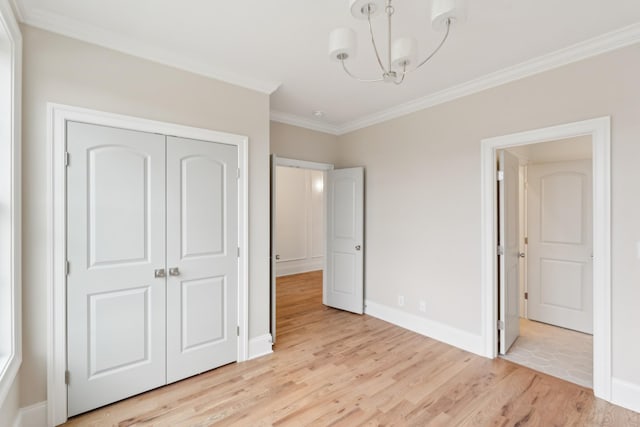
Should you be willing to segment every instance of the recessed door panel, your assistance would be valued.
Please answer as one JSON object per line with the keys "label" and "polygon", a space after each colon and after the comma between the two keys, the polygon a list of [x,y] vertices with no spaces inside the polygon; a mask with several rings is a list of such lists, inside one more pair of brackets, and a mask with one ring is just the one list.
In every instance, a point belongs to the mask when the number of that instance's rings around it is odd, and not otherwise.
{"label": "recessed door panel", "polygon": [[333,255],[332,288],[333,292],[345,295],[355,295],[355,278],[356,258],[354,254],[350,253],[345,253],[335,252]]}
{"label": "recessed door panel", "polygon": [[332,229],[334,238],[347,239],[353,239],[355,235],[355,213],[356,193],[355,182],[351,179],[336,179],[333,185],[333,204],[335,211],[334,220]]}
{"label": "recessed door panel", "polygon": [[149,322],[149,313],[150,291],[148,287],[89,295],[89,325],[90,380],[97,375],[107,374],[113,371],[130,368],[140,363],[149,362],[150,327]]}
{"label": "recessed door panel", "polygon": [[584,267],[583,263],[550,259],[540,259],[540,276],[541,280],[540,299],[541,304],[554,308],[568,309],[580,311],[584,309],[584,298],[582,286],[584,278],[583,271]]}
{"label": "recessed door panel", "polygon": [[193,156],[181,160],[181,245],[183,258],[202,256],[210,256],[223,254],[225,243],[226,218],[225,195],[226,182],[225,165],[219,161],[202,156]]}
{"label": "recessed door panel", "polygon": [[182,320],[182,351],[187,351],[225,339],[226,324],[226,289],[224,277],[214,277],[182,282],[181,304]]}
{"label": "recessed door panel", "polygon": [[149,199],[148,156],[144,153],[125,146],[99,146],[88,150],[89,231],[90,267],[147,261],[148,249],[149,213],[148,206]]}
{"label": "recessed door panel", "polygon": [[169,272],[167,283],[167,381],[172,382],[237,360],[238,220],[238,183],[237,179],[238,157],[237,147],[228,145],[173,137],[167,137],[167,265]]}
{"label": "recessed door panel", "polygon": [[582,212],[585,208],[583,197],[586,178],[584,174],[570,173],[555,173],[540,178],[540,220],[541,243],[582,244],[584,237],[583,216]]}
{"label": "recessed door panel", "polygon": [[72,416],[165,384],[165,279],[154,277],[154,270],[165,267],[165,136],[79,123],[69,122],[67,126],[67,149],[70,154],[70,162],[67,171],[67,256],[70,264],[67,285],[67,323],[68,368],[70,372],[70,383],[68,387],[68,415]]}

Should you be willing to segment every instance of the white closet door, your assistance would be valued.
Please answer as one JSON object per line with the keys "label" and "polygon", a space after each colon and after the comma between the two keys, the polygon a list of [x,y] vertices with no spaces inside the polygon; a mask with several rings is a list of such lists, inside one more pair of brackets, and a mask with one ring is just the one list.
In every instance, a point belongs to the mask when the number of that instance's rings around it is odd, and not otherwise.
{"label": "white closet door", "polygon": [[68,415],[72,416],[165,384],[165,278],[154,278],[154,270],[165,267],[165,136],[79,123],[67,123],[67,148],[70,155],[70,164],[67,171],[67,207],[69,276],[67,284],[68,360],[70,379],[68,390]]}
{"label": "white closet door", "polygon": [[172,382],[237,360],[238,217],[238,154],[236,146],[171,137],[167,137],[167,265],[169,273],[167,284],[167,382]]}

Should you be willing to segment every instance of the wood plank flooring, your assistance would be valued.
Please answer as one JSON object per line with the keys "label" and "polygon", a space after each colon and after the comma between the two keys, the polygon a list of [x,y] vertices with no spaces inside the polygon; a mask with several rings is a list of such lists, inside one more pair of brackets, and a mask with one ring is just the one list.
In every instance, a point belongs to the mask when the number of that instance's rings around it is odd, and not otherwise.
{"label": "wood plank flooring", "polygon": [[532,426],[640,426],[640,415],[594,398],[591,390],[531,370],[501,359],[489,360],[397,327],[369,316],[360,316],[324,307],[321,302],[321,271],[280,278],[278,282],[278,336],[274,354],[240,364],[232,364],[71,419],[67,426],[194,426],[225,425],[249,426]]}

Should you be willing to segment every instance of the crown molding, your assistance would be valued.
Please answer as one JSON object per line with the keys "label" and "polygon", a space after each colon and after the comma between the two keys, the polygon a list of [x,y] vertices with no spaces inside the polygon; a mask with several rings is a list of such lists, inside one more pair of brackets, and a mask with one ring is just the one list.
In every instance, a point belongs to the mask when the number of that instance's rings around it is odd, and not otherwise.
{"label": "crown molding", "polygon": [[270,119],[273,121],[299,127],[334,135],[340,135],[342,132],[340,127],[316,120],[310,119],[296,115],[275,110],[271,110],[270,115]]}
{"label": "crown molding", "polygon": [[353,121],[344,123],[339,126],[339,134],[343,134],[406,115],[495,87],[572,63],[631,45],[640,42],[640,22],[587,40],[553,52],[498,71],[464,83],[406,103],[362,117]]}
{"label": "crown molding", "polygon": [[31,9],[18,6],[21,2],[17,0],[12,0],[19,16],[19,20],[25,24],[101,46],[134,56],[215,79],[238,86],[270,95],[281,86],[280,82],[264,79],[259,79],[228,70],[206,61],[195,60],[185,55],[146,43],[72,19],[37,8]]}
{"label": "crown molding", "polygon": [[10,5],[13,11],[15,17],[18,22],[22,22],[24,21],[23,17],[24,15],[21,7],[17,0],[9,0]]}
{"label": "crown molding", "polygon": [[[537,74],[575,62],[638,43],[640,42],[640,22],[573,45],[478,78],[408,102],[347,122],[338,125],[330,126],[334,134],[341,135],[406,115],[476,93]],[[286,115],[287,121],[277,120],[286,123],[317,130],[321,130],[314,127],[305,126],[308,120],[291,114],[278,112],[278,116]]]}

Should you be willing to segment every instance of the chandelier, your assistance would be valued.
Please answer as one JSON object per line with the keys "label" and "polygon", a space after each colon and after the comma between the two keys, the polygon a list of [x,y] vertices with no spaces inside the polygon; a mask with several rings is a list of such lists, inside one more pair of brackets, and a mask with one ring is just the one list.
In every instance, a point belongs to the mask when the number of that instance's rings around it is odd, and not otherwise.
{"label": "chandelier", "polygon": [[[444,31],[444,35],[438,46],[422,60],[418,60],[418,51],[417,40],[412,37],[403,37],[392,41],[392,19],[395,11],[392,0],[350,0],[350,12],[356,19],[367,20],[371,40],[377,61],[382,73],[381,78],[371,79],[362,79],[356,76],[348,69],[345,60],[355,56],[356,48],[356,34],[354,30],[349,28],[337,28],[330,33],[329,50],[330,58],[341,63],[346,74],[355,79],[362,82],[385,82],[401,84],[408,73],[421,67],[431,59],[440,49],[448,38],[451,26],[454,21],[462,22],[466,17],[466,12],[462,0],[432,0],[431,15],[431,22],[434,29],[438,31]],[[388,27],[387,38],[387,57],[384,62],[374,36],[371,19],[383,11],[385,13]]]}

